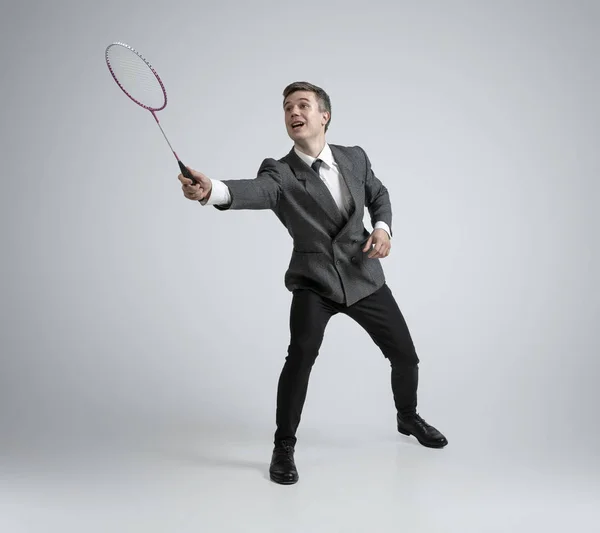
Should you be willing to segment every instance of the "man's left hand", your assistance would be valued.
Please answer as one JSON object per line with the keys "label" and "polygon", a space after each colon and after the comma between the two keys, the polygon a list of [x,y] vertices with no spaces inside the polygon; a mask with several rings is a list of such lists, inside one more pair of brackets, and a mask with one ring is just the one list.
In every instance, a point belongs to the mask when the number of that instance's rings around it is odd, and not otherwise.
{"label": "man's left hand", "polygon": [[373,245],[373,248],[367,257],[371,258],[384,258],[389,255],[391,247],[391,242],[388,233],[383,229],[377,227],[371,234],[362,252],[367,252]]}

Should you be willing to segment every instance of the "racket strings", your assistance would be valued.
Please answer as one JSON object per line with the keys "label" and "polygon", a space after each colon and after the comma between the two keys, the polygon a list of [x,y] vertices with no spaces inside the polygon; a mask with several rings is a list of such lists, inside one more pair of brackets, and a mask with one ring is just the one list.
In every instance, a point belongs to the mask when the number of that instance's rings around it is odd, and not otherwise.
{"label": "racket strings", "polygon": [[115,79],[127,95],[142,106],[154,111],[162,109],[166,104],[166,93],[156,74],[148,63],[134,51],[122,45],[113,45],[106,51],[106,61]]}

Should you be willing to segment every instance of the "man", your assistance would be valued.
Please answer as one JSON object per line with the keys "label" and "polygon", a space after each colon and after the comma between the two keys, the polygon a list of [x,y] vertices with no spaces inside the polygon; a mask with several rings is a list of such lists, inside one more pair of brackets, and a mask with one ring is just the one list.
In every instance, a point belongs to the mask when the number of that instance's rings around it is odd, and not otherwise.
{"label": "man", "polygon": [[[179,174],[185,198],[221,209],[271,209],[286,227],[293,240],[291,260],[285,276],[285,285],[293,294],[290,313],[290,342],[278,385],[274,445],[270,468],[270,478],[277,483],[292,484],[299,480],[294,458],[297,430],[306,396],[310,372],[320,349],[328,320],[338,313],[345,313],[365,329],[391,364],[391,384],[397,415],[397,430],[406,435],[413,435],[424,446],[442,449],[447,443],[446,438],[417,414],[418,357],[403,316],[386,282],[380,260],[390,254],[392,215],[388,191],[373,172],[367,155],[361,148],[326,144],[325,135],[331,120],[331,100],[323,89],[307,82],[294,82],[283,90],[283,107],[287,133],[295,144],[290,152],[280,160],[264,159],[255,179],[213,180],[190,168],[197,184]],[[369,210],[374,230],[370,235],[363,225],[364,206]]]}

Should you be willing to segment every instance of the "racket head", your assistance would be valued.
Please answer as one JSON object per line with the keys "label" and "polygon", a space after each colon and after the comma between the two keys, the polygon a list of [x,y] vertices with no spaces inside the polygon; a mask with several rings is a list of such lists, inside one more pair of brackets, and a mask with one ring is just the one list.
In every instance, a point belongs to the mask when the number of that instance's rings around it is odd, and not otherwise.
{"label": "racket head", "polygon": [[167,106],[167,94],[163,83],[156,71],[140,53],[130,46],[121,42],[114,42],[107,47],[105,53],[105,60],[111,74],[116,83],[131,100],[140,106],[152,112],[160,111]]}

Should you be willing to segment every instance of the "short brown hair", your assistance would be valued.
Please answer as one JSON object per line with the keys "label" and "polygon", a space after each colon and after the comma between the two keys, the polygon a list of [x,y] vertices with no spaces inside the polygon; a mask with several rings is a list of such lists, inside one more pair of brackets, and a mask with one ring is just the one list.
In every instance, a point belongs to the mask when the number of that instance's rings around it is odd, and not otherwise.
{"label": "short brown hair", "polygon": [[284,102],[287,97],[291,94],[298,91],[307,91],[315,93],[319,106],[319,112],[329,112],[330,117],[325,127],[325,132],[328,129],[331,121],[331,103],[329,95],[322,88],[308,82],[303,81],[300,81],[289,84],[283,91]]}

